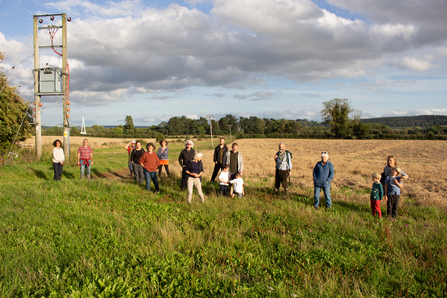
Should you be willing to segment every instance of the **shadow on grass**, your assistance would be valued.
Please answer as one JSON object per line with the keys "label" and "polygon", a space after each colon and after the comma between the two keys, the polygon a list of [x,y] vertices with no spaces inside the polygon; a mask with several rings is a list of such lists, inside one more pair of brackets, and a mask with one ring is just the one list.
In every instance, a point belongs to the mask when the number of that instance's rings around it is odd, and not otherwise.
{"label": "shadow on grass", "polygon": [[[359,213],[369,212],[371,211],[371,207],[369,205],[360,203],[343,201],[336,201],[332,203],[334,204],[332,205],[338,206],[345,209],[348,209],[348,211],[361,212]],[[382,217],[383,215],[383,208],[381,205],[382,211]],[[386,205],[385,207],[385,216],[386,214]]]}
{"label": "shadow on grass", "polygon": [[62,176],[67,178],[70,179],[74,179],[75,177],[72,173],[66,172],[63,171]]}
{"label": "shadow on grass", "polygon": [[27,167],[30,169],[34,172],[37,177],[45,180],[49,180],[49,179],[43,171],[35,169],[31,167]]}

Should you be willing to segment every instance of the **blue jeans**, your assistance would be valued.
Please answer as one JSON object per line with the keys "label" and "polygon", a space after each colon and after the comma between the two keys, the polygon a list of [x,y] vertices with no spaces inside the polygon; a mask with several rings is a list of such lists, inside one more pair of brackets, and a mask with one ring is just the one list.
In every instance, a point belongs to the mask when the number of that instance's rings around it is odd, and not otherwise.
{"label": "blue jeans", "polygon": [[330,186],[321,186],[323,187],[314,186],[314,206],[316,209],[319,205],[319,201],[320,193],[321,189],[323,189],[324,195],[326,199],[326,207],[330,208],[332,206],[330,194]]}
{"label": "blue jeans", "polygon": [[157,177],[156,172],[157,171],[151,172],[148,171],[148,170],[144,168],[144,172],[146,183],[146,187],[148,191],[150,191],[150,187],[151,179],[153,180],[154,185],[157,192],[159,191],[159,186]]}
{"label": "blue jeans", "polygon": [[87,171],[87,175],[90,175],[91,164],[91,162],[89,166],[87,166],[84,164],[84,160],[82,159],[80,159],[80,165],[81,163],[80,170],[81,176],[84,176],[85,168]]}

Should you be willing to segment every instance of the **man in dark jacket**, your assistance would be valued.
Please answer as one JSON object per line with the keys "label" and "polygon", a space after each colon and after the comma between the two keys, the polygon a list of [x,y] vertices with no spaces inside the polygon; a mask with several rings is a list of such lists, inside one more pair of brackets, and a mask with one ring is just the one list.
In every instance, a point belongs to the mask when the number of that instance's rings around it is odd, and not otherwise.
{"label": "man in dark jacket", "polygon": [[181,190],[186,190],[187,183],[188,177],[186,173],[186,166],[189,161],[193,159],[195,154],[195,150],[191,148],[195,145],[194,144],[192,140],[187,140],[185,143],[185,149],[182,150],[179,156],[178,161],[182,169],[182,170]]}
{"label": "man in dark jacket", "polygon": [[223,160],[228,149],[226,145],[225,144],[225,138],[221,136],[220,140],[220,144],[215,148],[214,153],[213,161],[215,162],[214,170],[212,175],[211,182],[215,182],[214,181],[220,169],[222,168],[223,164]]}

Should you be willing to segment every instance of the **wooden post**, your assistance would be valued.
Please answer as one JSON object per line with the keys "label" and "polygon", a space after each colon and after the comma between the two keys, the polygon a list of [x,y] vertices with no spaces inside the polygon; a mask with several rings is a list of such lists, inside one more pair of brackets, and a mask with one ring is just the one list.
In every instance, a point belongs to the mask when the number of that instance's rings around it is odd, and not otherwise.
{"label": "wooden post", "polygon": [[34,92],[35,92],[34,101],[36,111],[35,112],[36,133],[35,138],[35,150],[37,158],[40,159],[42,154],[41,131],[41,109],[40,105],[41,101],[41,95],[36,95],[39,91],[39,74],[40,64],[39,55],[38,32],[38,17],[34,15],[33,19],[34,43]]}
{"label": "wooden post", "polygon": [[68,113],[67,109],[68,107],[67,103],[69,94],[68,81],[69,81],[68,77],[68,73],[67,54],[67,17],[65,13],[62,14],[62,65],[63,91],[64,95],[63,100],[63,125],[64,129],[63,144],[65,157],[68,162],[70,155],[70,129],[68,119]]}

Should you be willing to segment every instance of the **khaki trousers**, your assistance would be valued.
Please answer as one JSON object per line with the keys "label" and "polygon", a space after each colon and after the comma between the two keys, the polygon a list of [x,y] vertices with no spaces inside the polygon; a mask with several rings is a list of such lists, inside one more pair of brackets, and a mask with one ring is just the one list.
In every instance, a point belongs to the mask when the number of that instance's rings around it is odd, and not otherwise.
{"label": "khaki trousers", "polygon": [[202,191],[200,178],[190,177],[188,177],[187,184],[187,200],[188,204],[191,204],[192,197],[193,191],[193,186],[195,187],[200,198],[201,202],[203,202],[205,201],[204,196]]}

